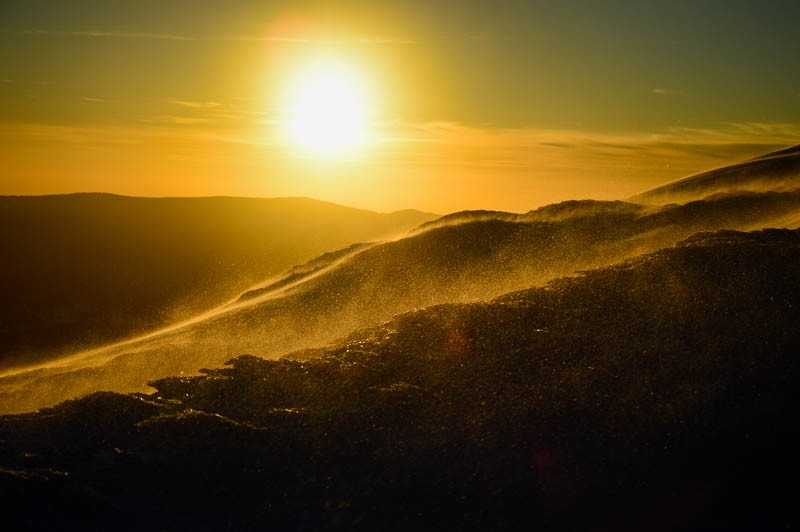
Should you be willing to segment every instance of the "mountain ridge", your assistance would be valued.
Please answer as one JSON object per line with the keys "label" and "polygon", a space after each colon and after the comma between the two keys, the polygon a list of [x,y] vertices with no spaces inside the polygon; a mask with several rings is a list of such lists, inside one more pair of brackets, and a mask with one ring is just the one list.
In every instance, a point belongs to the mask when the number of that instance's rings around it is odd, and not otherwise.
{"label": "mountain ridge", "polygon": [[755,192],[767,190],[778,191],[778,190],[791,191],[800,188],[800,143],[737,163],[692,175],[632,196],[628,201],[659,204],[688,201],[702,199],[714,193],[727,192]]}
{"label": "mountain ridge", "polygon": [[599,267],[677,243],[697,231],[737,228],[752,229],[771,225],[774,220],[794,216],[800,211],[800,193],[766,193],[730,194],[686,204],[656,208],[617,202],[567,202],[525,215],[501,214],[492,218],[485,213],[462,213],[443,224],[424,226],[401,239],[347,249],[309,263],[248,291],[207,315],[194,318],[184,325],[64,360],[62,370],[51,365],[41,371],[29,371],[0,379],[0,410],[37,408],[65,398],[101,389],[146,391],[146,380],[217,366],[237,352],[248,352],[272,358],[293,350],[317,348],[358,329],[413,309],[438,304],[486,300],[514,290],[527,288],[576,271]]}
{"label": "mountain ridge", "polygon": [[[762,229],[766,227],[794,228],[800,225],[800,191],[720,191],[682,204],[644,205],[621,201],[576,200],[545,206],[522,214],[496,211],[463,211],[420,224],[401,237],[351,245],[325,253],[234,291],[226,301],[201,313],[195,313],[164,328],[152,329],[94,349],[75,351],[42,364],[34,364],[3,372],[0,378],[0,412],[31,410],[96,390],[147,391],[146,381],[178,374],[194,374],[202,367],[216,367],[237,352],[250,352],[270,359],[298,349],[315,351],[355,330],[388,320],[394,315],[430,305],[484,301],[515,290],[541,285],[551,279],[616,263],[658,249],[671,247],[692,234],[703,231]],[[800,155],[797,149],[789,148],[766,155],[785,167],[786,158]],[[723,167],[715,180],[724,182],[729,176]]]}

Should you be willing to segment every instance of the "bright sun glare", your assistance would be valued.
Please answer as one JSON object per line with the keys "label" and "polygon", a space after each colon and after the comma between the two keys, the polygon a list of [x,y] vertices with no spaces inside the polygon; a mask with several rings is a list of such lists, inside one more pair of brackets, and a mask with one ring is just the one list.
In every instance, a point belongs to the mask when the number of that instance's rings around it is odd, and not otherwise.
{"label": "bright sun glare", "polygon": [[357,74],[345,66],[337,63],[314,64],[294,79],[289,88],[285,122],[285,128],[289,141],[296,146],[321,157],[336,157],[350,153],[367,142],[367,136],[369,107],[363,83]]}

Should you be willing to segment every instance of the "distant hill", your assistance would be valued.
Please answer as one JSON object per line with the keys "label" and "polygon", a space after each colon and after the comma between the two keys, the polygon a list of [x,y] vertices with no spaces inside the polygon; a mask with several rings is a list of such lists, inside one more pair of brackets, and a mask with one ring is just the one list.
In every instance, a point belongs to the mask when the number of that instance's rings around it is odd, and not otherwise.
{"label": "distant hill", "polygon": [[747,230],[773,226],[800,213],[800,192],[771,192],[720,196],[683,205],[649,207],[621,202],[566,202],[522,214],[477,212],[452,215],[428,224],[404,237],[393,241],[349,247],[294,268],[242,294],[237,301],[196,317],[179,327],[165,329],[139,339],[58,361],[51,366],[0,377],[0,411],[26,411],[97,390],[146,391],[146,381],[177,374],[191,375],[204,367],[216,367],[238,353],[247,352],[273,359],[291,350],[319,348],[357,329],[381,323],[400,313],[442,303],[460,303],[486,300],[514,290],[540,285],[554,278],[609,264],[672,245],[696,232],[729,229]]}
{"label": "distant hill", "polygon": [[628,199],[632,202],[650,204],[682,203],[706,198],[714,194],[727,193],[774,191],[788,191],[800,189],[800,144],[757,157],[743,162],[691,176],[642,193]]}
{"label": "distant hill", "polygon": [[411,312],[357,333],[327,348],[272,362],[244,355],[202,375],[160,379],[151,395],[99,393],[32,414],[0,418],[0,480],[8,519],[25,528],[160,529],[397,530],[796,530],[800,516],[793,487],[800,472],[795,431],[800,373],[800,230],[766,230],[753,233],[703,232],[661,251],[481,303],[441,305]]}
{"label": "distant hill", "polygon": [[161,326],[212,307],[257,282],[326,251],[362,241],[392,237],[437,216],[415,211],[381,214],[304,198],[141,198],[102,194],[74,194],[50,196],[0,197],[0,248],[4,257],[0,264],[0,367],[46,359],[57,354],[107,342]]}

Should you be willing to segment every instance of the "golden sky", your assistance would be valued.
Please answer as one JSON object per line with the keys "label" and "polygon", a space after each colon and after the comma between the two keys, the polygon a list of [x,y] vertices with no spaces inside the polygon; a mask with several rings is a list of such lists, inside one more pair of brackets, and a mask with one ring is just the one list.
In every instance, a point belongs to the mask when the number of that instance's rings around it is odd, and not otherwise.
{"label": "golden sky", "polygon": [[[380,211],[415,208],[443,213],[464,209],[528,210],[553,201],[584,198],[617,199],[690,174],[800,141],[800,38],[794,24],[800,9],[794,1],[616,2],[612,11],[607,2],[329,2],[193,1],[7,0],[0,3],[0,194],[40,194],[91,191],[153,196],[307,196]],[[369,130],[362,142],[342,156],[324,156],[293,144],[285,132],[286,101],[298,72],[322,60],[344,65],[362,89]]]}

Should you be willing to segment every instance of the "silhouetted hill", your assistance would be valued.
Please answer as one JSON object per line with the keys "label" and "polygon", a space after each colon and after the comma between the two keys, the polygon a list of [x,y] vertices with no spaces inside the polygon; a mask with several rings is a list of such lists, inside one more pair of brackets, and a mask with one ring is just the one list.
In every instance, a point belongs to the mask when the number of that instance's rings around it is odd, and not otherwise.
{"label": "silhouetted hill", "polygon": [[691,176],[631,197],[629,201],[647,204],[684,203],[688,201],[699,200],[718,193],[759,192],[766,191],[790,191],[800,189],[800,144],[760,156],[743,162]]}
{"label": "silhouetted hill", "polygon": [[152,395],[99,393],[32,414],[0,418],[0,473],[7,519],[35,528],[189,529],[366,530],[794,530],[800,523],[793,487],[799,471],[795,430],[800,342],[800,230],[766,230],[748,234],[731,231],[699,234],[661,251],[481,303],[440,305],[412,312],[359,332],[305,360],[267,360],[241,355],[223,369],[205,370],[201,376],[160,379]]}
{"label": "silhouetted hill", "polygon": [[196,313],[219,303],[257,282],[326,251],[364,240],[392,237],[435,216],[415,211],[381,214],[303,198],[258,199],[254,198],[137,198],[103,194],[78,194],[54,196],[0,197],[0,247],[5,257],[0,267],[0,367],[43,358],[139,333]]}
{"label": "silhouetted hill", "polygon": [[399,313],[436,304],[487,300],[510,291],[528,288],[573,272],[602,266],[668,246],[696,232],[723,229],[750,229],[773,225],[800,212],[800,192],[726,195],[687,204],[653,208],[618,202],[568,202],[523,214],[463,213],[394,241],[353,247],[318,258],[248,292],[227,306],[197,317],[179,327],[166,329],[148,336],[58,362],[55,366],[0,377],[0,412],[24,412],[98,390],[147,391],[146,381],[177,374],[194,374],[202,367],[216,367],[237,353],[248,352],[272,359],[288,351],[321,347],[355,330],[379,323]]}

